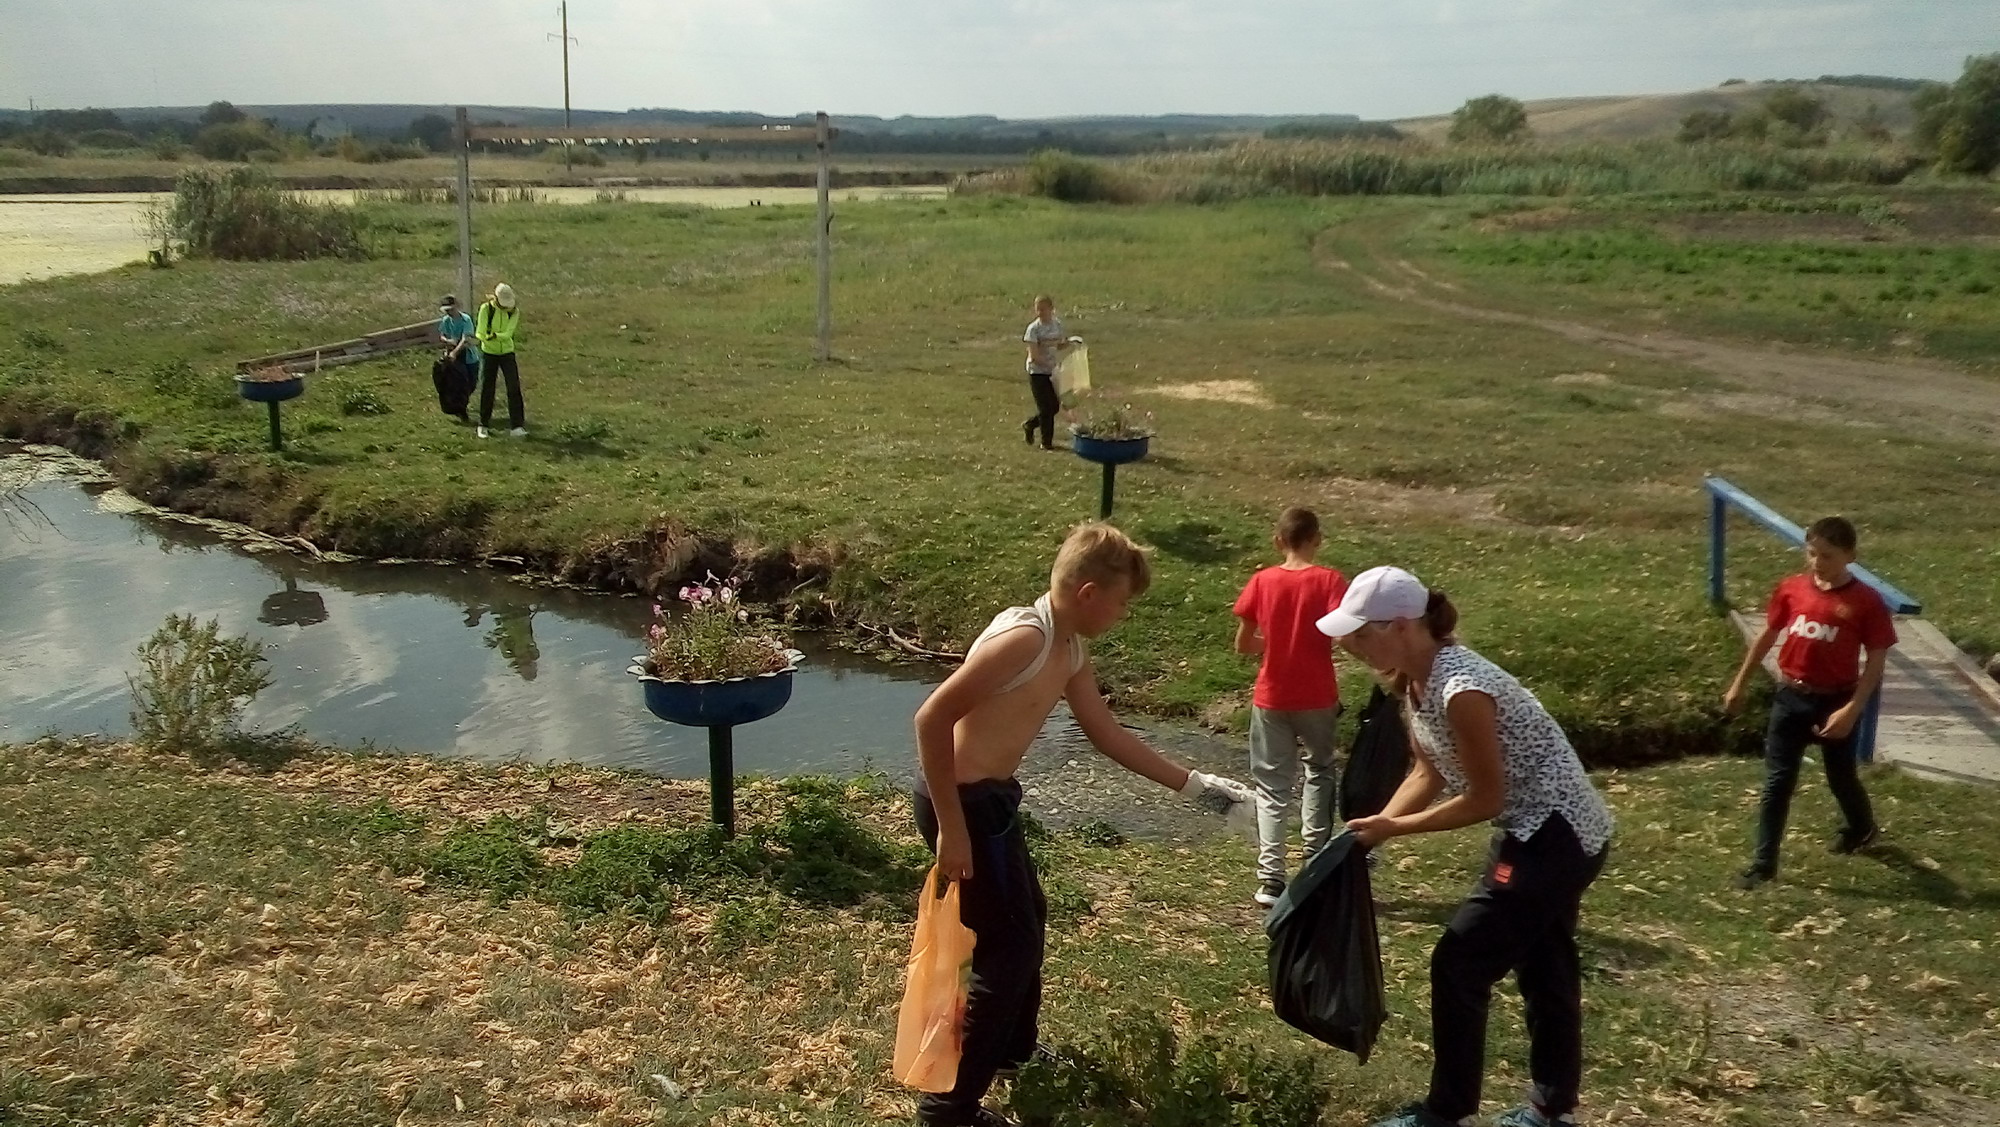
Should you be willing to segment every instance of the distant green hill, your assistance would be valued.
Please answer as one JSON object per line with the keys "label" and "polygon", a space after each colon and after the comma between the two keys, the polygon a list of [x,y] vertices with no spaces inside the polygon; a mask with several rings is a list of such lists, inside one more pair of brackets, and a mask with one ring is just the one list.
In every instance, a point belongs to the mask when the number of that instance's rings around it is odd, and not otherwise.
{"label": "distant green hill", "polygon": [[[1737,113],[1756,108],[1785,82],[1741,82],[1685,93],[1565,98],[1525,101],[1530,126],[1537,138],[1550,141],[1623,140],[1675,136],[1685,115],[1702,109]],[[1911,102],[1919,81],[1876,76],[1824,76],[1816,81],[1793,83],[1824,102],[1831,115],[1835,132],[1862,120],[1873,109],[1876,121],[1894,134],[1905,134],[1915,122]],[[1442,141],[1451,123],[1449,113],[1395,121],[1394,125],[1409,135]]]}

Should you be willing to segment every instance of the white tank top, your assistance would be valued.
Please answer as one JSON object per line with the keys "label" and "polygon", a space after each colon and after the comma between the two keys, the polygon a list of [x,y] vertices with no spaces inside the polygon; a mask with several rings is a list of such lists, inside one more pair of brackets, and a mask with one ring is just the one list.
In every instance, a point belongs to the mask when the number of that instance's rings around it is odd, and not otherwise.
{"label": "white tank top", "polygon": [[[1007,693],[1027,683],[1043,670],[1052,650],[1055,630],[1049,596],[1044,594],[1031,606],[1015,606],[1002,611],[974,641],[967,651],[968,658],[990,639],[1020,627],[1031,626],[1040,631],[1042,639],[1041,649],[1034,659],[1019,673],[996,691],[996,695]],[[1080,635],[1072,635],[1070,650],[1070,671],[1072,675],[1082,668],[1086,655],[1084,640]]]}

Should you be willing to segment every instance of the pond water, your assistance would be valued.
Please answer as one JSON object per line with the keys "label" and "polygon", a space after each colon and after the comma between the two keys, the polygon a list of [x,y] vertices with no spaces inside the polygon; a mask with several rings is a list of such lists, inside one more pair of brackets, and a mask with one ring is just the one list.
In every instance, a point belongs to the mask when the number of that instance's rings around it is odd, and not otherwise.
{"label": "pond water", "polygon": [[[169,193],[78,193],[74,194],[16,195],[0,194],[0,285],[35,279],[99,271],[142,260],[152,244],[146,233],[148,209],[171,197]],[[777,206],[815,203],[814,188],[644,187],[607,187],[627,203],[684,203],[715,207]],[[833,202],[938,199],[949,191],[944,186],[850,187],[832,192]],[[572,187],[534,187],[537,198],[556,205],[594,202],[599,189]],[[296,193],[309,199],[351,204],[358,193],[352,190],[313,190]]]}
{"label": "pond water", "polygon": [[[670,777],[706,778],[706,732],[660,722],[644,710],[638,683],[625,673],[651,612],[646,600],[528,585],[487,569],[430,564],[330,563],[280,551],[247,551],[239,538],[151,513],[75,459],[37,454],[0,442],[0,706],[0,745],[52,732],[127,734],[134,652],[171,612],[218,620],[223,631],[264,641],[272,684],[255,698],[243,721],[251,731],[294,725],[322,742],[498,761],[573,762],[638,769]],[[735,730],[738,772],[914,775],[913,711],[945,671],[935,666],[900,666],[810,644],[789,705],[773,717]],[[1163,790],[1126,773],[1094,753],[1060,709],[1031,753],[1022,776],[1038,809],[1057,823],[1103,817],[1134,830],[1186,828],[1191,820]],[[1202,733],[1161,726],[1147,736],[1183,762],[1240,773],[1239,751]]]}

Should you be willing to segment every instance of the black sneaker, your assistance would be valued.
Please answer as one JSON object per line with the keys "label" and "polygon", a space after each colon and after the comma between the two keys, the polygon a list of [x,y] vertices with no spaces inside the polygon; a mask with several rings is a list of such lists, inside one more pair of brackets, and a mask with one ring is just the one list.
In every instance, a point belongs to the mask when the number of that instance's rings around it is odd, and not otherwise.
{"label": "black sneaker", "polygon": [[1733,881],[1735,887],[1742,890],[1753,890],[1774,879],[1776,871],[1753,865],[1739,874]]}
{"label": "black sneaker", "polygon": [[1031,419],[1024,422],[1023,427],[1025,441],[1028,445],[1033,446],[1035,439],[1035,432],[1037,428],[1037,420]]}
{"label": "black sneaker", "polygon": [[1879,827],[1872,827],[1863,833],[1856,834],[1848,830],[1841,831],[1829,846],[1829,852],[1839,855],[1852,854],[1866,849],[1874,844],[1879,836]]}
{"label": "black sneaker", "polygon": [[1268,879],[1261,882],[1253,897],[1256,903],[1267,908],[1274,907],[1282,896],[1287,885],[1282,880]]}

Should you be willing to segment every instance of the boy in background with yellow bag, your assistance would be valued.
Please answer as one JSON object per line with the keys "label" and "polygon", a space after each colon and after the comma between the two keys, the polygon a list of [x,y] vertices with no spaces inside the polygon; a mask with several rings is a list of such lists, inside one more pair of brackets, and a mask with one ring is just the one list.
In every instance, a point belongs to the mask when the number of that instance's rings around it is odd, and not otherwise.
{"label": "boy in background with yellow bag", "polygon": [[1047,906],[1017,817],[1023,792],[1014,774],[1057,702],[1065,699],[1078,726],[1100,752],[1127,769],[1172,790],[1245,832],[1254,827],[1254,801],[1243,784],[1174,765],[1120,724],[1100,694],[1085,643],[1115,626],[1151,581],[1147,556],[1123,533],[1107,523],[1089,522],[1073,528],[1056,556],[1049,591],[1031,605],[1004,610],[971,645],[964,663],[926,699],[914,718],[923,775],[913,798],[918,827],[936,854],[940,878],[960,882],[961,921],[976,935],[955,1084],[948,1092],[927,1093],[918,1100],[918,1122],[926,1127],[1009,1127],[1006,1120],[980,1105],[997,1072],[1024,1064],[1036,1045]]}

